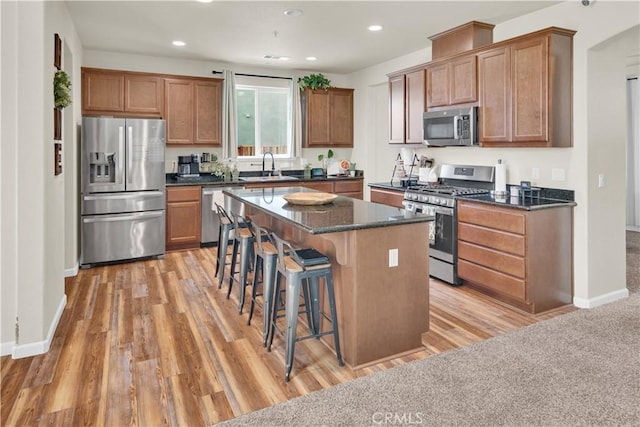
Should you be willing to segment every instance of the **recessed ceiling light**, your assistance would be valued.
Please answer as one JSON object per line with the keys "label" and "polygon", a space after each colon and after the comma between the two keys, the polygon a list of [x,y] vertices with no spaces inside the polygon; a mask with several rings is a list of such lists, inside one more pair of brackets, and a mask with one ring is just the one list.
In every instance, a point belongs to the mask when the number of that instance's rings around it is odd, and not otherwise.
{"label": "recessed ceiling light", "polygon": [[316,61],[317,59],[317,57],[313,56],[309,56],[305,58],[308,61]]}
{"label": "recessed ceiling light", "polygon": [[203,3],[210,3],[214,0],[197,0],[198,2]]}
{"label": "recessed ceiling light", "polygon": [[186,43],[182,41],[178,40],[176,40],[171,43],[175,46],[177,46],[181,47],[186,45]]}
{"label": "recessed ceiling light", "polygon": [[303,11],[299,9],[288,9],[284,11],[284,15],[289,16],[295,17],[296,16],[301,16],[303,13]]}
{"label": "recessed ceiling light", "polygon": [[284,61],[286,61],[290,59],[290,58],[286,56],[283,56],[279,57],[279,60]]}
{"label": "recessed ceiling light", "polygon": [[383,27],[380,25],[370,25],[368,28],[368,30],[373,32],[382,30]]}

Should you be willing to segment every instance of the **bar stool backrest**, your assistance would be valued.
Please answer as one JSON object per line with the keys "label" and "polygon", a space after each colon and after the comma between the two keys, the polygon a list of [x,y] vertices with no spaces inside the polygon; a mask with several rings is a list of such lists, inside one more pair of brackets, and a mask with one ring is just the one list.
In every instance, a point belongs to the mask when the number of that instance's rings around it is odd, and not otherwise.
{"label": "bar stool backrest", "polygon": [[274,233],[270,233],[275,243],[276,248],[278,252],[277,259],[278,267],[283,270],[286,269],[285,261],[285,257],[288,256],[292,258],[298,265],[302,267],[304,265],[302,261],[298,256],[293,246],[287,241],[281,238]]}
{"label": "bar stool backrest", "polygon": [[244,228],[248,229],[251,233],[251,234],[255,236],[254,232],[251,226],[251,221],[240,214],[236,214],[232,211],[230,211],[231,216],[233,220],[234,229],[239,230],[240,228]]}
{"label": "bar stool backrest", "polygon": [[263,250],[263,242],[269,242],[275,245],[271,236],[269,232],[266,228],[261,227],[254,222],[251,222],[251,226],[253,227],[253,233],[256,237],[256,243],[260,252],[264,251]]}
{"label": "bar stool backrest", "polygon": [[223,218],[228,220],[230,224],[233,224],[233,221],[229,215],[223,207],[216,202],[215,201],[216,211],[219,219],[222,223]]}

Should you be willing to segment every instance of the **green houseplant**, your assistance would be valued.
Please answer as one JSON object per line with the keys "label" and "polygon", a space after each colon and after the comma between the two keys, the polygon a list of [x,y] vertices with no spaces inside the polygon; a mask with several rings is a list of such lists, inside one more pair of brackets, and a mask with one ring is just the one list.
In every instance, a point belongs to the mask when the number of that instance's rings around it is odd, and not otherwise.
{"label": "green houseplant", "polygon": [[65,72],[60,70],[55,73],[54,78],[53,84],[54,88],[54,102],[55,108],[62,109],[70,105],[72,101],[71,94],[71,83],[68,76]]}
{"label": "green houseplant", "polygon": [[320,162],[321,163],[324,173],[325,177],[327,173],[327,169],[329,162],[329,160],[334,156],[334,152],[330,149],[329,149],[326,155],[326,159],[324,154],[320,154],[317,156],[318,162]]}
{"label": "green houseplant", "polygon": [[306,76],[300,77],[297,81],[300,87],[301,91],[305,90],[307,87],[313,90],[322,89],[327,89],[331,87],[330,80],[326,78],[323,74],[320,73],[316,74],[311,74]]}

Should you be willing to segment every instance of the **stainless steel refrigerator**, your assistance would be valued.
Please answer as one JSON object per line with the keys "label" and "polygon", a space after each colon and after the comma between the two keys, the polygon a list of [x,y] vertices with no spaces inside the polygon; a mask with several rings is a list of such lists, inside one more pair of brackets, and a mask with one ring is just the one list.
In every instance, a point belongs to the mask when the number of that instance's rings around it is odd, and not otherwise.
{"label": "stainless steel refrigerator", "polygon": [[157,119],[137,119],[84,117],[82,121],[81,162],[81,266],[86,267],[99,263],[163,255],[165,251],[165,121]]}

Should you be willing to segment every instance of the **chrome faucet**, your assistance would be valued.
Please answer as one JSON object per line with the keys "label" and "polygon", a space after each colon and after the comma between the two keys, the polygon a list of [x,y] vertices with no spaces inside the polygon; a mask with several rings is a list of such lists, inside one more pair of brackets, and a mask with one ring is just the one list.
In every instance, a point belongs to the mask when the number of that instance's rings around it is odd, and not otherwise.
{"label": "chrome faucet", "polygon": [[270,175],[273,176],[274,176],[275,172],[275,162],[273,154],[271,152],[267,152],[263,154],[262,165],[262,176],[265,176],[265,159],[267,154],[271,155],[272,160],[271,171]]}

